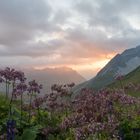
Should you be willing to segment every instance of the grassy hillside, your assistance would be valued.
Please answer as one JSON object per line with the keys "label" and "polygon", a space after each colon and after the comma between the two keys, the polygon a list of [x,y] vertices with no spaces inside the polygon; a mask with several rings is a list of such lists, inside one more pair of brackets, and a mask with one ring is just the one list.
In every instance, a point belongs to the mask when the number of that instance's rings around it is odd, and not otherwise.
{"label": "grassy hillside", "polygon": [[[121,81],[117,80],[115,82],[108,86],[109,88],[116,89],[122,88],[122,86],[124,87],[126,92],[131,95],[136,96],[140,96],[140,90],[138,89],[140,86],[140,66],[137,68],[136,69],[125,76],[123,77]],[[132,86],[135,87],[136,90],[135,91],[133,87],[132,89]]]}

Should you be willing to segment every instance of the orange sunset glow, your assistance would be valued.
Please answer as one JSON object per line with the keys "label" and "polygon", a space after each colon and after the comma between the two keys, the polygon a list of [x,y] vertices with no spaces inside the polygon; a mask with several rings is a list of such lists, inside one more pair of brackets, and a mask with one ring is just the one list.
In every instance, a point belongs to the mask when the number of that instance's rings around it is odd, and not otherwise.
{"label": "orange sunset glow", "polygon": [[[82,75],[88,79],[88,77],[89,79],[92,73],[93,77],[97,72],[109,62],[116,54],[117,53],[112,53],[114,54],[109,54],[105,56],[104,54],[100,54],[101,58],[99,58],[96,60],[93,59],[93,61],[91,57],[90,59],[88,58],[83,61],[83,60],[81,61],[85,63],[73,64],[72,65],[73,62],[70,63],[72,64],[67,64],[55,65],[48,66],[42,65],[43,66],[38,66],[32,67],[37,70],[42,70],[46,68],[55,68],[64,67],[62,68],[68,67],[73,69],[77,71]],[[87,72],[88,70],[88,74]]]}

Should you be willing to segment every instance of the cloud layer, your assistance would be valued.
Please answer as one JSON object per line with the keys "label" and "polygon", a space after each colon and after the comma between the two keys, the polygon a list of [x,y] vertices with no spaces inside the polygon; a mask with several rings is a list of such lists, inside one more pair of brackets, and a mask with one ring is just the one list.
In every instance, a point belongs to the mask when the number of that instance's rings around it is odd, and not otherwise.
{"label": "cloud layer", "polygon": [[60,4],[59,0],[16,0],[8,1],[10,0],[0,1],[0,66],[7,66],[7,65],[23,67],[37,67],[35,68],[44,67],[64,66],[69,66],[77,70],[85,76],[90,76],[95,74],[97,70],[107,63],[115,54],[120,52],[127,48],[134,47],[140,43],[139,39],[140,33],[140,7],[139,9],[140,1],[138,0],[133,1],[131,0],[107,0],[62,0]]}

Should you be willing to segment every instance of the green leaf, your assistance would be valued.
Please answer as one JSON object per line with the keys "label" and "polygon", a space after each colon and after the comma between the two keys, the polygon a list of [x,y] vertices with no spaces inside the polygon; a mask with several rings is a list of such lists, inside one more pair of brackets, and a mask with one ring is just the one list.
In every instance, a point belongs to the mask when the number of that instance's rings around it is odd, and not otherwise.
{"label": "green leaf", "polygon": [[23,132],[22,139],[23,140],[35,140],[37,135],[37,130],[35,129],[27,129]]}

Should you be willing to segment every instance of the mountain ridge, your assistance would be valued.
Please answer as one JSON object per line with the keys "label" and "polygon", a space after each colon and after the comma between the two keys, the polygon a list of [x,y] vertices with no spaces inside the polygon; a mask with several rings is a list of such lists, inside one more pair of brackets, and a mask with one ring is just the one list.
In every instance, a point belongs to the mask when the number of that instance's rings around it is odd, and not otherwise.
{"label": "mountain ridge", "polygon": [[125,75],[132,71],[139,66],[140,66],[140,45],[139,45],[134,48],[128,49],[124,51],[120,54],[118,54],[109,61],[106,66],[101,69],[97,74],[96,76],[87,81],[83,83],[82,83],[76,87],[75,86],[74,92],[78,92],[83,88],[89,88],[97,90],[104,88],[108,85],[112,83],[117,75]]}

